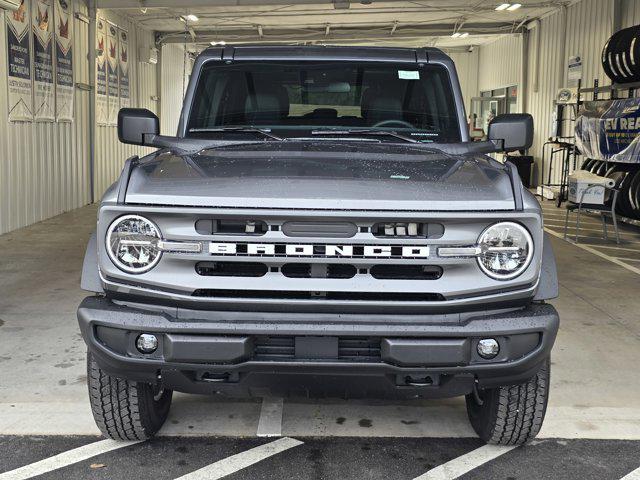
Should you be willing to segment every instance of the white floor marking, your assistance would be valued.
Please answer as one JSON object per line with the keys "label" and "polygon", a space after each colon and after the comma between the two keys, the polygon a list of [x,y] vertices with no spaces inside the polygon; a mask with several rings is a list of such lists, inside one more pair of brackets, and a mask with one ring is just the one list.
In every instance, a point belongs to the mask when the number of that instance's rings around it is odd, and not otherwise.
{"label": "white floor marking", "polygon": [[[565,217],[562,215],[556,215],[543,213],[543,219],[547,224],[547,220],[561,223],[564,227]],[[591,219],[585,219],[582,215],[580,225],[602,225],[601,221],[591,221]],[[575,217],[570,216],[569,221],[569,226],[575,225]],[[613,224],[609,221],[607,225],[613,226]]]}
{"label": "white floor marking", "polygon": [[207,466],[175,479],[177,480],[216,480],[241,470],[272,456],[304,443],[292,438],[285,437],[263,445],[259,446],[215,462]]}
{"label": "white floor marking", "polygon": [[[600,235],[592,238],[603,238],[603,229],[600,223],[600,228],[588,228],[583,226],[582,221],[579,231],[586,231],[599,232]],[[564,231],[564,224],[558,224],[550,222],[544,222],[544,226]],[[636,240],[640,240],[640,235],[636,233],[632,232],[624,231],[619,231],[619,236],[632,236]],[[609,241],[615,241],[615,232],[612,225],[608,225]],[[575,232],[575,224],[570,224],[568,228],[568,232]]]}
{"label": "white floor marking", "polygon": [[103,440],[85,445],[59,454],[5,473],[0,473],[0,480],[21,480],[31,478],[73,464],[83,461],[89,458],[138,443],[139,441],[128,442],[111,440]]}
{"label": "white floor marking", "polygon": [[263,400],[256,435],[259,437],[274,437],[282,435],[283,398],[264,397]]}
{"label": "white floor marking", "polygon": [[[636,274],[640,275],[640,269],[633,266],[627,264],[614,257],[612,257],[601,252],[590,246],[578,243],[578,244],[571,242],[575,246],[600,257],[611,262],[620,266]],[[548,228],[544,228],[546,232],[558,238],[562,239],[564,238],[563,234],[558,233]]]}
{"label": "white floor marking", "polygon": [[640,249],[635,249],[617,246],[616,244],[612,245],[604,245],[590,244],[591,247],[597,248],[610,249],[627,251],[632,252],[639,252],[640,254]]}
{"label": "white floor marking", "polygon": [[413,480],[453,480],[482,465],[518,447],[512,446],[504,446],[486,445],[440,465]]}
{"label": "white floor marking", "polygon": [[619,480],[640,480],[640,468],[639,468],[635,470],[626,475]]}

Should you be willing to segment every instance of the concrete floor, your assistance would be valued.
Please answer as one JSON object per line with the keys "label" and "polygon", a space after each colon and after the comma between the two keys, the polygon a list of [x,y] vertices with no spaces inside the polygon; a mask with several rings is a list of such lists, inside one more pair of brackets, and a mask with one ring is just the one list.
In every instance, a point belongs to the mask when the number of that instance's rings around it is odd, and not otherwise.
{"label": "concrete floor", "polygon": [[[86,242],[95,223],[95,207],[86,207],[0,237],[0,434],[58,434],[91,435],[98,433],[90,413],[86,391],[85,348],[77,327],[74,310],[85,294],[79,288],[81,266]],[[640,383],[636,374],[640,357],[640,299],[637,273],[557,238],[552,238],[560,273],[561,295],[554,303],[561,314],[561,328],[553,356],[551,399],[541,437],[612,439],[640,439]],[[365,401],[284,401],[282,435],[295,436],[443,437],[472,437],[462,398],[442,401],[416,401],[400,403]],[[176,395],[169,421],[160,434],[255,436],[261,410],[260,401],[237,401],[219,398]]]}

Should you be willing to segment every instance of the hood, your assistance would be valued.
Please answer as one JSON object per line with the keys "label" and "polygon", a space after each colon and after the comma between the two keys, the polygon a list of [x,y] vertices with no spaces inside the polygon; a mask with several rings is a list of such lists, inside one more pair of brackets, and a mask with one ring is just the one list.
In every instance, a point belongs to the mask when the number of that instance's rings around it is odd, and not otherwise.
{"label": "hood", "polygon": [[138,204],[217,207],[390,210],[455,211],[486,210],[514,210],[513,191],[508,173],[501,164],[483,155],[451,155],[417,146],[384,143],[324,140],[316,142],[271,142],[220,147],[188,155],[182,155],[169,151],[159,151],[144,160],[132,171],[126,195],[126,202]]}

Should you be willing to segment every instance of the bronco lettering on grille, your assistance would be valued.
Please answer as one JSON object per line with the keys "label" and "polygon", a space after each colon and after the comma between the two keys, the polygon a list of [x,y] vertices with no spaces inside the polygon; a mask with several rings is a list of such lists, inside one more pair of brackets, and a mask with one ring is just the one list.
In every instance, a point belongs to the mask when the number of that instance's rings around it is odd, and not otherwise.
{"label": "bronco lettering on grille", "polygon": [[266,256],[289,257],[305,257],[348,258],[356,257],[363,258],[429,258],[429,246],[419,245],[406,246],[396,245],[346,245],[324,244],[285,244],[257,243],[230,243],[210,242],[209,247],[209,254],[220,256]]}

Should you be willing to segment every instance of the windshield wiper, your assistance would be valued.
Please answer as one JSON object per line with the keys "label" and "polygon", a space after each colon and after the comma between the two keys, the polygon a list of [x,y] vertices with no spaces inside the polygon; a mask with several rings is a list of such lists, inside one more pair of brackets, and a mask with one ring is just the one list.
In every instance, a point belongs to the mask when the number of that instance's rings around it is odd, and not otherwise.
{"label": "windshield wiper", "polygon": [[191,128],[188,133],[204,133],[229,132],[252,133],[257,133],[274,140],[283,141],[284,139],[265,130],[253,127],[233,126],[228,126],[224,127],[200,128]]}
{"label": "windshield wiper", "polygon": [[328,129],[324,130],[315,130],[311,131],[311,135],[343,135],[366,136],[390,136],[411,143],[421,143],[419,141],[404,135],[391,131],[369,130],[371,129],[342,129],[338,130]]}

